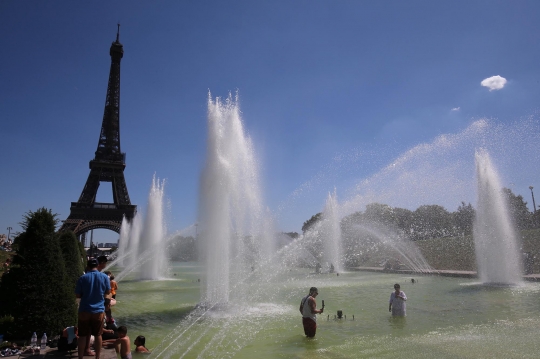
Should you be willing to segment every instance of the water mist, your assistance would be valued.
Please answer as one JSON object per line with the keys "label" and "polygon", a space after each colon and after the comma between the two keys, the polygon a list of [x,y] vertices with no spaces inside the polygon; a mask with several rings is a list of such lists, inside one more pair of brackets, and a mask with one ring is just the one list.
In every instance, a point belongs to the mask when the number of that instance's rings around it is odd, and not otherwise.
{"label": "water mist", "polygon": [[326,204],[322,216],[322,221],[320,229],[320,235],[322,236],[323,250],[323,261],[327,262],[327,266],[334,266],[334,270],[339,272],[343,270],[342,261],[342,257],[341,232],[339,210],[336,189],[334,192],[328,194]]}
{"label": "water mist", "polygon": [[139,272],[138,279],[160,279],[166,276],[169,262],[166,252],[167,239],[166,236],[166,228],[164,216],[164,190],[165,180],[161,181],[154,176],[148,197],[148,204],[147,211],[144,221],[139,211],[130,222],[124,218],[121,227],[119,249],[118,264],[124,268],[116,277],[117,281],[123,278],[131,272]]}
{"label": "water mist", "polygon": [[[218,97],[214,102],[209,95],[208,104],[208,132],[206,164],[201,177],[199,207],[199,257],[205,264],[206,272],[201,288],[201,301],[207,303],[228,302],[234,286],[247,276],[271,253],[271,231],[267,222],[267,216],[262,204],[257,164],[251,139],[245,134],[237,100],[230,95],[224,103]],[[242,291],[242,287],[235,287],[234,293],[238,294]]]}
{"label": "water mist", "polygon": [[508,206],[502,191],[501,181],[487,151],[482,149],[476,151],[475,155],[478,187],[478,199],[474,230],[475,247],[479,277],[483,283],[502,284],[516,284],[521,282],[521,262],[518,248],[516,231],[513,225],[508,212]]}

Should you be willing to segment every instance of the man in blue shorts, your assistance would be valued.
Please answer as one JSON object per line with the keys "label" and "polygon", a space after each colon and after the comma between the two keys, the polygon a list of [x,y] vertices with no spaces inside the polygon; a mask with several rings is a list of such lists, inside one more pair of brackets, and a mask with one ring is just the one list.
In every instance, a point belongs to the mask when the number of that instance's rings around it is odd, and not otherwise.
{"label": "man in blue shorts", "polygon": [[110,293],[110,279],[106,274],[102,273],[97,270],[98,264],[98,260],[93,258],[88,261],[87,266],[89,271],[78,279],[75,290],[76,297],[81,299],[79,304],[78,321],[78,358],[83,359],[83,356],[91,353],[85,351],[90,349],[86,347],[87,336],[94,335],[95,339],[94,343],[95,355],[96,359],[100,359],[100,353],[102,345],[102,335],[104,320],[105,303],[104,296]]}

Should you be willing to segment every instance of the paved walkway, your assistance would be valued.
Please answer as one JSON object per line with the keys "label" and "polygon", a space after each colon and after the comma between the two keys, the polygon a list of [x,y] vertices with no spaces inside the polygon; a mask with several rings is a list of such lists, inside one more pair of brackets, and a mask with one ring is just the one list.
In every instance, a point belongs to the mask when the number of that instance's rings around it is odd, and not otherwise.
{"label": "paved walkway", "polygon": [[[388,270],[381,267],[351,267],[350,270],[365,271],[377,272],[384,273],[390,273],[422,275],[430,275],[450,277],[475,278],[477,278],[477,271],[469,271],[447,270],[433,270],[429,271],[417,272],[410,270]],[[540,274],[530,274],[526,275],[523,275],[523,279],[527,281],[540,281]]]}
{"label": "paved walkway", "polygon": [[[65,352],[60,352],[55,348],[51,348],[47,347],[46,349],[41,351],[40,355],[22,354],[18,356],[6,357],[7,358],[18,358],[23,359],[30,358],[28,359],[51,358],[56,358],[77,359],[78,357],[77,350]],[[100,353],[100,359],[117,359],[117,355],[114,349],[102,349]],[[85,356],[84,359],[90,359],[95,358],[95,356]]]}

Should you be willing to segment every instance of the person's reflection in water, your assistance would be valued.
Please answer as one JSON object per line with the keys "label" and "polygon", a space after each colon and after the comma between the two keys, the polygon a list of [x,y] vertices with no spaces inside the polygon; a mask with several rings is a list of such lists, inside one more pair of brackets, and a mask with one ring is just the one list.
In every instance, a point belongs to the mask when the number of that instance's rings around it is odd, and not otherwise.
{"label": "person's reflection in water", "polygon": [[389,316],[388,319],[389,324],[392,329],[396,329],[401,330],[405,328],[406,324],[406,317],[393,316]]}

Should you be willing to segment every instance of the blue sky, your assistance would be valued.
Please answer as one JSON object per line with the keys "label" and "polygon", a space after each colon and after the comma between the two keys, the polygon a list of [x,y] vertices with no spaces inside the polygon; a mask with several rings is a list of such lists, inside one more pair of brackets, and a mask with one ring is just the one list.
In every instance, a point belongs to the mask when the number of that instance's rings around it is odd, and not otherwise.
{"label": "blue sky", "polygon": [[[24,212],[46,206],[66,219],[71,201],[77,201],[89,173],[88,164],[96,150],[103,112],[110,63],[109,48],[116,35],[116,23],[121,22],[120,41],[125,46],[121,69],[121,149],[128,154],[125,175],[131,200],[144,211],[153,173],[167,181],[168,227],[172,233],[196,222],[199,177],[205,160],[207,95],[223,97],[238,90],[244,126],[254,142],[261,170],[265,202],[282,231],[300,231],[303,222],[323,209],[327,194],[335,189],[344,203],[356,195],[365,179],[379,178],[387,166],[421,144],[434,144],[440,135],[463,138],[474,122],[486,118],[490,124],[489,138],[471,140],[463,147],[472,148],[459,162],[473,161],[476,143],[491,144],[505,184],[530,202],[529,184],[540,188],[537,148],[540,81],[540,1],[224,1],[96,1],[92,2],[3,0],[0,4],[0,121],[2,139],[0,189],[0,234],[10,225],[17,232]],[[462,200],[474,202],[474,189],[465,181],[467,189],[455,196],[415,197],[454,210]],[[480,85],[482,80],[502,76],[499,90]],[[404,199],[395,203],[383,196],[388,204],[414,208],[418,203]],[[101,186],[97,200],[109,201],[109,192]],[[105,240],[117,235],[99,232]],[[412,196],[412,189],[402,188]]]}

